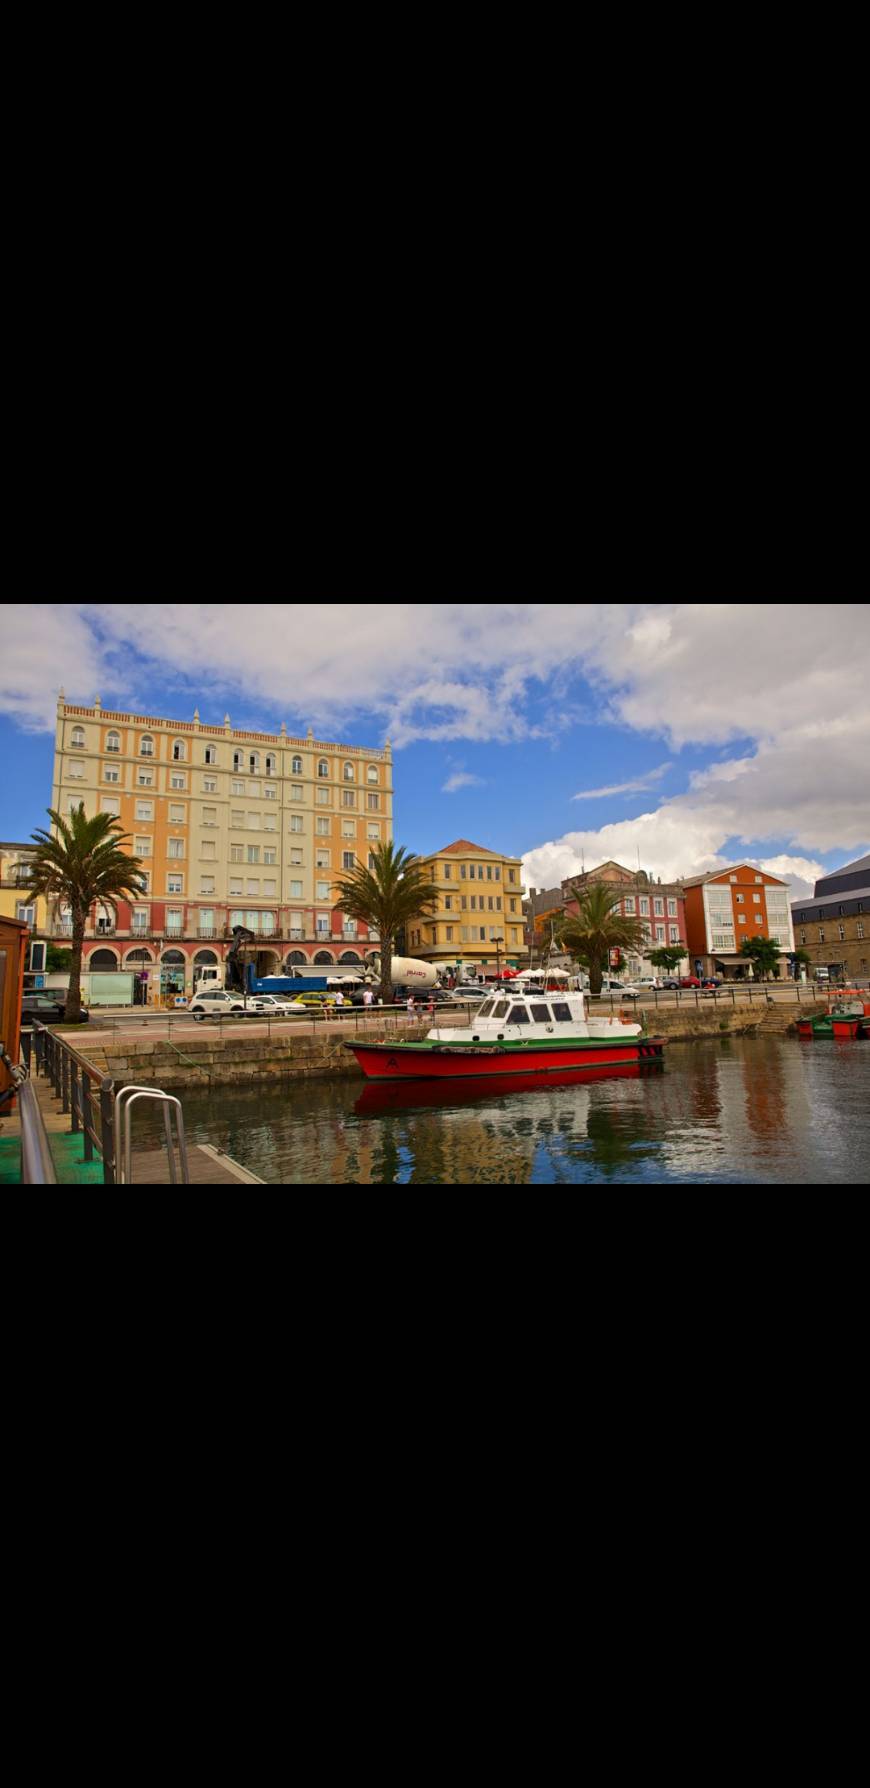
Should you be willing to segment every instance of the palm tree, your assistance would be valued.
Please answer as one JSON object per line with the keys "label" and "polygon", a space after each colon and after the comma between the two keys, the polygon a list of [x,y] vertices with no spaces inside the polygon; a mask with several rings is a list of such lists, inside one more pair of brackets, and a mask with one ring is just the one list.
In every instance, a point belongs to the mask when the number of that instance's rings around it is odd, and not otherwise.
{"label": "palm tree", "polygon": [[603,883],[594,883],[579,898],[579,911],[577,915],[568,915],[558,931],[558,942],[589,972],[591,993],[600,994],[603,977],[612,949],[622,948],[640,952],[647,941],[645,928],[639,920],[623,917],[616,911],[613,891]]}
{"label": "palm tree", "polygon": [[37,828],[32,834],[36,848],[30,861],[26,885],[33,893],[69,905],[72,919],[72,946],[70,976],[65,1015],[68,1022],[77,1022],[81,1015],[81,961],[86,917],[97,900],[117,915],[117,898],[142,895],[146,886],[139,873],[141,860],[119,848],[129,837],[111,815],[103,813],[87,818],[82,804],[70,812],[68,824],[56,810],[47,810],[57,836]]}
{"label": "palm tree", "polygon": [[389,842],[372,846],[373,867],[369,870],[360,863],[350,872],[335,882],[337,902],[348,917],[365,923],[379,934],[380,944],[381,997],[386,1004],[392,999],[391,969],[394,940],[398,931],[416,916],[430,912],[437,905],[439,890],[416,855]]}

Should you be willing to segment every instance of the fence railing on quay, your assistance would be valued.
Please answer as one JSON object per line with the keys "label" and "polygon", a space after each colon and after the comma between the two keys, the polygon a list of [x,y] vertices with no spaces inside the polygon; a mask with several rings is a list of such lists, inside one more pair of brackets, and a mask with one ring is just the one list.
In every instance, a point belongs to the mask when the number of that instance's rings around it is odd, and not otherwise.
{"label": "fence railing on quay", "polygon": [[313,1034],[331,1024],[358,1031],[377,1025],[400,1032],[409,1023],[448,1023],[456,1027],[468,1026],[475,1010],[463,1004],[453,1008],[436,1004],[431,1014],[425,1001],[410,1014],[405,1002],[387,1005],[326,1007],[311,1006],[305,1014],[258,1012],[252,1007],[227,1013],[204,1014],[201,1018],[185,1008],[131,1007],[123,1014],[114,1011],[101,1018],[99,1006],[88,1008],[88,1030],[76,1034],[86,1036],[92,1030],[130,1035],[131,1028],[139,1028],[144,1036],[153,1030],[166,1031],[167,1040],[182,1033],[190,1039],[201,1031],[208,1034],[217,1029],[219,1036],[227,1026],[266,1026],[267,1035]]}
{"label": "fence railing on quay", "polygon": [[102,1159],[104,1184],[115,1184],[114,1119],[114,1080],[95,1067],[68,1042],[65,1035],[33,1019],[31,1032],[22,1029],[21,1044],[26,1066],[49,1079],[56,1094],[61,1100],[62,1113],[71,1117],[71,1134],[83,1134],[84,1160],[93,1161],[95,1147]]}

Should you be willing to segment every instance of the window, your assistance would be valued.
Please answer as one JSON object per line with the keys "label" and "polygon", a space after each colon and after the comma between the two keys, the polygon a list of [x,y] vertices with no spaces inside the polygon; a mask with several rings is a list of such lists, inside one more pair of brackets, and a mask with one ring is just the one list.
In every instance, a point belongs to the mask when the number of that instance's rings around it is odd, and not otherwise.
{"label": "window", "polygon": [[374,871],[376,866],[376,860],[373,853],[369,852],[367,866],[369,871]]}
{"label": "window", "polygon": [[290,797],[292,801],[301,801],[303,798],[303,790],[302,785],[296,784],[291,784],[290,791]]}
{"label": "window", "polygon": [[315,861],[318,868],[329,868],[331,865],[330,852],[325,848],[318,848],[316,851]]}
{"label": "window", "polygon": [[258,864],[260,861],[260,847],[255,845],[249,845],[247,848],[247,862],[250,864]]}
{"label": "window", "polygon": [[269,800],[276,800],[278,791],[275,785],[266,784],[264,787],[264,797]]}
{"label": "window", "polygon": [[473,894],[470,897],[470,910],[477,910],[477,896]]}
{"label": "window", "polygon": [[487,879],[492,880],[492,865],[487,865],[486,871],[487,875]]}
{"label": "window", "polygon": [[[380,837],[379,826],[377,822],[373,823],[369,822],[367,826],[367,835],[369,839],[378,840]],[[449,879],[450,871],[449,865],[445,871],[445,874]]]}
{"label": "window", "polygon": [[242,863],[244,854],[244,848],[238,844],[232,844],[230,847],[230,860],[234,863]]}
{"label": "window", "polygon": [[639,904],[639,911],[641,916],[649,916],[649,897],[640,897]]}
{"label": "window", "polygon": [[267,896],[273,896],[277,893],[275,878],[270,879],[265,879],[263,883],[263,893]]}
{"label": "window", "polygon": [[512,1007],[507,1022],[510,1024],[526,1024],[530,1022],[528,1013],[525,1007],[521,1006]]}
{"label": "window", "polygon": [[460,865],[460,879],[466,879],[466,866],[464,863]]}
{"label": "window", "polygon": [[838,935],[839,941],[845,941],[845,928],[841,923],[838,927]]}
{"label": "window", "polygon": [[654,897],[654,912],[655,916],[663,916],[664,908],[663,899],[660,897]]}
{"label": "window", "polygon": [[35,923],[35,904],[16,903],[16,915],[18,922],[33,927]]}
{"label": "window", "polygon": [[342,820],[342,836],[345,838],[355,838],[356,834],[356,829],[355,822],[351,820]]}
{"label": "window", "polygon": [[473,864],[469,864],[468,869],[468,879],[476,879],[476,866]]}
{"label": "window", "polygon": [[187,777],[186,772],[173,771],[170,776],[170,785],[173,790],[187,790]]}
{"label": "window", "polygon": [[[209,806],[204,806],[202,812],[202,824],[204,827],[213,828],[217,826],[217,811],[215,807]],[[173,820],[178,809],[170,806],[170,819]]]}
{"label": "window", "polygon": [[744,896],[742,892],[737,892],[734,897],[738,904],[742,904],[744,901]]}
{"label": "window", "polygon": [[342,807],[349,808],[355,807],[355,790],[342,790]]}
{"label": "window", "polygon": [[732,873],[729,877],[729,883],[737,883],[737,875]]}
{"label": "window", "polygon": [[302,895],[303,885],[301,880],[291,880],[290,885],[290,890],[291,898],[301,899]]}
{"label": "window", "polygon": [[[864,931],[863,922],[859,920],[856,926],[856,934],[859,939],[864,939]],[[801,941],[804,941],[803,937]]]}
{"label": "window", "polygon": [[669,928],[670,934],[670,940],[671,944],[678,944],[680,940],[679,933],[679,928],[677,924],[671,924]]}
{"label": "window", "polygon": [[802,930],[800,936],[800,941],[801,945],[805,945],[807,940],[807,935],[805,930]]}
{"label": "window", "polygon": [[256,830],[260,829],[260,821],[259,814],[255,812],[254,813],[248,812],[247,817],[247,829],[251,829]]}
{"label": "window", "polygon": [[120,812],[120,802],[119,797],[111,796],[105,796],[101,798],[100,805],[101,811],[117,817]]}
{"label": "window", "polygon": [[170,895],[174,894],[177,895],[183,893],[183,878],[182,874],[177,872],[168,874],[167,881],[167,891]]}
{"label": "window", "polygon": [[379,808],[379,795],[377,794],[369,793],[367,797],[367,806],[370,811],[377,811]]}
{"label": "window", "polygon": [[329,818],[321,817],[316,820],[316,834],[322,836],[329,835],[330,827],[330,823]]}
{"label": "window", "polygon": [[318,805],[328,805],[330,802],[330,790],[326,788],[322,789],[319,788],[315,790],[315,800]]}
{"label": "window", "polygon": [[203,792],[216,792],[217,788],[217,779],[213,777],[204,777],[202,784]]}
{"label": "window", "polygon": [[514,869],[509,869],[507,879],[512,883],[514,883],[516,879],[516,873]]}
{"label": "window", "polygon": [[327,760],[320,760],[318,763],[318,778],[328,778],[329,772],[329,765]]}
{"label": "window", "polygon": [[445,929],[446,935],[446,940],[448,943],[453,941],[453,927],[448,925]]}
{"label": "window", "polygon": [[235,796],[243,795],[245,791],[245,786],[244,782],[238,779],[231,779],[231,794]]}
{"label": "window", "polygon": [[201,840],[199,852],[201,858],[205,860],[215,860],[216,856],[216,842],[212,840]]}
{"label": "window", "polygon": [[119,770],[115,767],[107,767],[104,770],[104,780],[109,783],[118,783],[120,779]]}
{"label": "window", "polygon": [[276,832],[278,828],[277,814],[267,813],[262,817],[262,829],[272,832]]}
{"label": "window", "polygon": [[135,816],[137,820],[153,820],[153,801],[137,800]]}
{"label": "window", "polygon": [[186,824],[187,818],[187,812],[186,807],[182,804],[170,804],[169,811],[169,819],[171,824]]}
{"label": "window", "polygon": [[756,874],[754,878],[756,883],[761,883],[763,879],[760,874]]}
{"label": "window", "polygon": [[217,765],[217,748],[214,746],[205,746],[204,761],[206,765]]}
{"label": "window", "polygon": [[301,848],[291,848],[291,865],[296,866],[301,866],[303,862],[303,853]]}
{"label": "window", "polygon": [[[635,898],[630,896],[626,896],[624,903],[625,915],[635,915]],[[512,904],[512,910],[514,910],[513,903]]]}
{"label": "window", "polygon": [[250,775],[259,773],[260,765],[259,752],[253,752],[249,754],[249,764],[248,766]]}
{"label": "window", "polygon": [[676,898],[670,898],[669,896],[667,903],[667,909],[669,917],[677,917],[677,903]]}
{"label": "window", "polygon": [[179,859],[185,857],[185,841],[182,839],[169,837],[167,847],[167,856],[172,859]]}
{"label": "window", "polygon": [[83,728],[79,726],[73,728],[71,739],[71,747],[77,749],[83,749],[85,745],[85,737]]}
{"label": "window", "polygon": [[550,1023],[550,1012],[549,1007],[545,1004],[536,1004],[531,1005],[532,1021],[536,1023]]}
{"label": "window", "polygon": [[111,732],[107,735],[106,744],[106,748],[107,752],[118,752],[120,749],[120,736],[115,732]]}
{"label": "window", "polygon": [[369,765],[367,768],[367,779],[368,783],[377,783],[379,778],[378,773],[378,768],[374,765]]}
{"label": "window", "polygon": [[183,762],[186,758],[186,745],[184,741],[180,740],[173,741],[172,754],[172,759],[176,762]]}
{"label": "window", "polygon": [[241,771],[244,767],[244,754],[239,750],[235,750],[233,753],[232,768],[234,772]]}
{"label": "window", "polygon": [[267,774],[274,774],[277,767],[277,759],[274,754],[267,754],[265,760],[265,769]]}
{"label": "window", "polygon": [[291,774],[298,775],[302,774],[303,766],[301,757],[297,756],[292,758],[291,767]]}
{"label": "window", "polygon": [[152,855],[152,839],[149,837],[134,837],[134,854],[139,857]]}
{"label": "window", "polygon": [[263,860],[265,865],[274,865],[277,860],[277,850],[273,847],[265,847],[263,853]]}
{"label": "window", "polygon": [[142,756],[154,756],[154,742],[152,738],[146,736],[142,738],[140,742],[139,753]]}
{"label": "window", "polygon": [[351,782],[355,780],[355,773],[353,763],[345,762],[343,766],[343,776],[345,781]]}
{"label": "window", "polygon": [[[231,876],[229,880],[229,892],[230,896],[242,894],[242,882],[240,878]],[[236,918],[234,914],[231,923],[242,923],[241,918]]]}
{"label": "window", "polygon": [[665,943],[665,927],[663,924],[655,926],[656,934],[656,941],[660,943]]}
{"label": "window", "polygon": [[738,922],[742,925],[746,923],[745,915],[741,913],[738,916]]}
{"label": "window", "polygon": [[301,833],[303,830],[303,817],[300,815],[292,815],[290,821],[290,829],[291,833]]}
{"label": "window", "polygon": [[819,943],[825,943],[825,934],[824,929],[820,928],[818,935],[818,939]]}
{"label": "window", "polygon": [[316,917],[316,930],[317,934],[329,934],[329,915],[324,913],[318,913]]}
{"label": "window", "polygon": [[146,933],[149,927],[149,909],[145,907],[136,907],[133,912],[133,931],[142,933]]}
{"label": "window", "polygon": [[246,883],[246,891],[247,895],[259,895],[260,891],[260,882],[259,878],[247,878]]}
{"label": "window", "polygon": [[516,898],[511,897],[509,901],[509,907],[511,912],[514,913],[516,912],[517,904]]}
{"label": "window", "polygon": [[342,868],[346,870],[353,870],[355,861],[354,853],[349,851],[342,852]]}
{"label": "window", "polygon": [[444,898],[444,907],[446,911],[452,911],[452,896],[447,894]]}
{"label": "window", "polygon": [[246,792],[249,798],[250,797],[260,798],[260,785],[258,781],[256,782],[253,781],[247,784]]}
{"label": "window", "polygon": [[230,815],[230,823],[231,827],[239,829],[244,827],[244,813],[240,810],[231,810]]}
{"label": "window", "polygon": [[761,925],[763,924],[763,915],[760,913],[755,913],[755,920],[756,924]]}

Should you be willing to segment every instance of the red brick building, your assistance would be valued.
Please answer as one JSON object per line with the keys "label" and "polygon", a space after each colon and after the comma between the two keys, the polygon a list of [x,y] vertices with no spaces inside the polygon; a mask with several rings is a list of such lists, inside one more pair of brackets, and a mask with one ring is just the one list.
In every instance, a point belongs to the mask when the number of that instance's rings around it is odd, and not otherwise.
{"label": "red brick building", "polygon": [[784,956],[794,950],[788,882],[745,863],[684,880],[688,945],[693,969],[700,960],[702,975],[720,975],[729,980],[745,972],[747,964],[740,951],[741,942],[748,937],[769,937],[779,944]]}
{"label": "red brick building", "polygon": [[[563,880],[562,893],[566,914],[578,913],[578,897],[592,886],[602,883],[612,889],[615,909],[624,917],[638,919],[646,930],[649,948],[664,947],[681,948],[688,953],[685,889],[680,882],[662,883],[641,870],[632,872],[612,859],[593,869]],[[652,973],[647,957],[626,951],[623,968],[628,977]],[[686,967],[681,963],[678,973]]]}

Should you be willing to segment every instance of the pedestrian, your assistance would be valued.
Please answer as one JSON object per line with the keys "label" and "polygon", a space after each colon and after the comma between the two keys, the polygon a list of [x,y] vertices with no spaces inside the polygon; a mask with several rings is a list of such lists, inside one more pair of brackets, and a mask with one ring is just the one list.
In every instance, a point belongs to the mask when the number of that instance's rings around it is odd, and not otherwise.
{"label": "pedestrian", "polygon": [[434,1016],[434,995],[430,992],[427,1009],[430,1016]]}
{"label": "pedestrian", "polygon": [[344,996],[339,988],[335,996],[335,1002],[336,1006],[341,1007],[344,1005]]}
{"label": "pedestrian", "polygon": [[369,1007],[373,1002],[373,995],[370,987],[366,987],[363,996],[363,1003],[365,1007]]}
{"label": "pedestrian", "polygon": [[407,1009],[409,1017],[413,1017],[415,1013],[415,1001],[413,992],[409,994],[407,1002]]}

